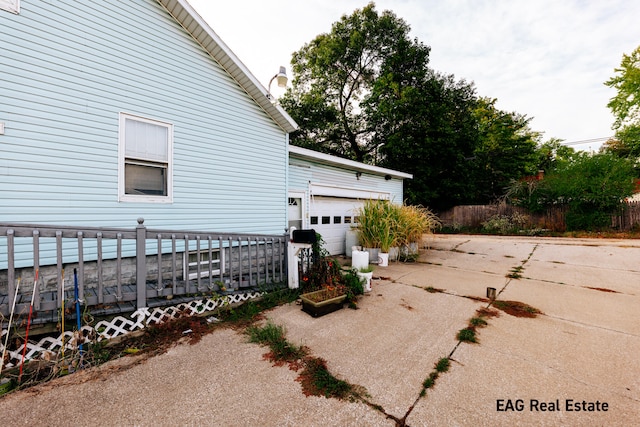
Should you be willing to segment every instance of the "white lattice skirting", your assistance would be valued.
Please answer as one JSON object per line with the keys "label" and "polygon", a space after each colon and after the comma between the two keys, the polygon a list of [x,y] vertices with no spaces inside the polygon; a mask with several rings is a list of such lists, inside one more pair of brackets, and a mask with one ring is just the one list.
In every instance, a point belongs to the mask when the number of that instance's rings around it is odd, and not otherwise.
{"label": "white lattice skirting", "polygon": [[[132,313],[129,318],[118,316],[108,321],[100,321],[94,326],[82,326],[83,336],[95,336],[98,341],[106,340],[121,336],[145,328],[149,325],[157,324],[175,318],[179,315],[196,315],[212,311],[218,308],[247,301],[263,296],[264,292],[248,292],[244,293],[191,301],[174,306],[162,307],[150,309],[146,307],[139,309]],[[63,341],[66,349],[77,349],[80,334],[70,331],[66,331],[57,338],[49,337],[44,338],[36,343],[30,341],[25,344],[27,348],[24,362],[37,359],[53,359],[62,349]],[[5,369],[21,365],[25,343],[13,351],[7,350],[8,359],[4,366]],[[0,343],[0,356],[4,351],[5,335],[10,332],[3,328]]]}

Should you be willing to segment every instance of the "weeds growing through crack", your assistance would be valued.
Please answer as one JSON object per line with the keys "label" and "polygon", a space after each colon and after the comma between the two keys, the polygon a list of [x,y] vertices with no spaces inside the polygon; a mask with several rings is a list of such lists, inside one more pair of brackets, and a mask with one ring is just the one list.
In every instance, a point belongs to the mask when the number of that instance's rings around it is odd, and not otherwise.
{"label": "weeds growing through crack", "polygon": [[246,331],[249,336],[250,342],[266,345],[270,348],[269,358],[275,362],[294,362],[306,356],[307,350],[302,346],[297,346],[290,343],[286,340],[285,335],[284,327],[276,325],[269,321],[264,327],[256,326],[249,326]]}
{"label": "weeds growing through crack", "polygon": [[293,345],[286,340],[284,328],[269,321],[263,326],[250,325],[246,330],[250,342],[268,346],[271,351],[264,356],[277,365],[288,363],[291,369],[301,372],[296,380],[301,383],[303,393],[307,396],[324,396],[328,398],[363,400],[367,394],[363,387],[356,386],[337,378],[329,372],[326,360],[308,355],[309,351],[306,347]]}
{"label": "weeds growing through crack", "polygon": [[353,386],[346,381],[338,379],[329,372],[326,361],[321,358],[306,358],[303,370],[296,380],[300,382],[305,396],[324,396],[328,398],[346,399],[353,398],[357,395]]}
{"label": "weeds growing through crack", "polygon": [[523,272],[524,268],[522,265],[520,266],[515,267],[510,271],[511,272],[505,276],[508,278],[515,279],[519,279],[523,277],[521,273]]}
{"label": "weeds growing through crack", "polygon": [[450,365],[450,359],[447,357],[442,358],[435,364],[434,369],[424,381],[422,385],[423,387],[420,394],[420,397],[424,397],[426,395],[426,391],[434,386],[436,381],[440,373],[448,372]]}
{"label": "weeds growing through crack", "polygon": [[477,343],[478,341],[476,334],[477,328],[482,328],[488,325],[488,322],[484,319],[491,317],[495,317],[499,315],[497,311],[486,308],[483,308],[476,310],[476,316],[470,319],[467,327],[459,331],[456,337],[460,342]]}
{"label": "weeds growing through crack", "polygon": [[485,320],[481,317],[473,317],[469,322],[471,326],[478,327],[482,327],[487,325],[487,321]]}
{"label": "weeds growing through crack", "polygon": [[476,332],[474,328],[472,327],[468,327],[459,331],[456,337],[459,341],[464,342],[477,343]]}

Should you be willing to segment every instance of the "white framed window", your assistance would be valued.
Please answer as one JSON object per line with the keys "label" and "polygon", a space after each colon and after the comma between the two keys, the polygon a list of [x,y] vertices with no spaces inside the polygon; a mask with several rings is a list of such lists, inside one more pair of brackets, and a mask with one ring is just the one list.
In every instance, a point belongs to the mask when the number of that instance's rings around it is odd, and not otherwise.
{"label": "white framed window", "polygon": [[0,0],[0,10],[4,10],[17,14],[19,14],[20,10],[20,0]]}
{"label": "white framed window", "polygon": [[119,115],[119,172],[118,187],[119,201],[171,203],[173,199],[172,183],[173,149],[173,125],[168,123],[123,113]]}

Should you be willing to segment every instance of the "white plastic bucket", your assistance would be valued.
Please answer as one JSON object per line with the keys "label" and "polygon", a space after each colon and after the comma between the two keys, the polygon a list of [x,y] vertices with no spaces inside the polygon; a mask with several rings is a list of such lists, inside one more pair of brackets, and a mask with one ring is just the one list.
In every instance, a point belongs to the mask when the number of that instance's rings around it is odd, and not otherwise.
{"label": "white plastic bucket", "polygon": [[365,251],[354,250],[352,253],[352,267],[357,270],[364,269],[368,268],[369,262],[369,253]]}
{"label": "white plastic bucket", "polygon": [[356,230],[351,229],[346,231],[345,240],[345,250],[347,258],[352,256],[353,248],[354,246],[358,246],[359,242],[358,233]]}
{"label": "white plastic bucket", "polygon": [[388,267],[389,253],[378,252],[378,265],[381,267]]}

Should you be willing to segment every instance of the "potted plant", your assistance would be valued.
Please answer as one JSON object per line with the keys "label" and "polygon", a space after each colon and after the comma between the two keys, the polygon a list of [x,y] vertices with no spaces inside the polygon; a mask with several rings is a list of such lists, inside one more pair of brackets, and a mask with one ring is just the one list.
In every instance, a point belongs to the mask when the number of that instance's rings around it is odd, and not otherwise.
{"label": "potted plant", "polygon": [[303,292],[300,296],[303,310],[316,318],[342,308],[345,302],[349,303],[352,308],[356,306],[357,295],[363,294],[362,280],[352,271],[343,272],[339,263],[328,256],[325,250],[319,246],[316,250],[317,255],[308,271],[303,274],[301,283]]}
{"label": "potted plant", "polygon": [[386,266],[388,262],[388,254],[390,249],[396,244],[397,238],[396,232],[400,206],[394,204],[387,200],[367,200],[358,212],[359,222],[357,228],[359,232],[359,238],[364,248],[370,252],[370,262],[374,263],[382,261],[382,266]]}
{"label": "potted plant", "polygon": [[300,297],[302,302],[302,310],[315,317],[319,317],[342,308],[347,296],[346,289],[341,285],[336,286],[326,286],[319,290],[302,294]]}
{"label": "potted plant", "polygon": [[399,247],[399,258],[402,260],[413,260],[417,258],[419,249],[419,243],[425,234],[432,233],[436,228],[440,226],[440,222],[436,215],[428,209],[421,206],[413,206],[403,205],[398,218],[397,237],[397,243]]}
{"label": "potted plant", "polygon": [[364,292],[369,292],[372,290],[371,286],[371,282],[373,274],[373,267],[371,266],[366,266],[368,267],[363,267],[357,270],[357,276],[361,278],[363,280],[363,284]]}

